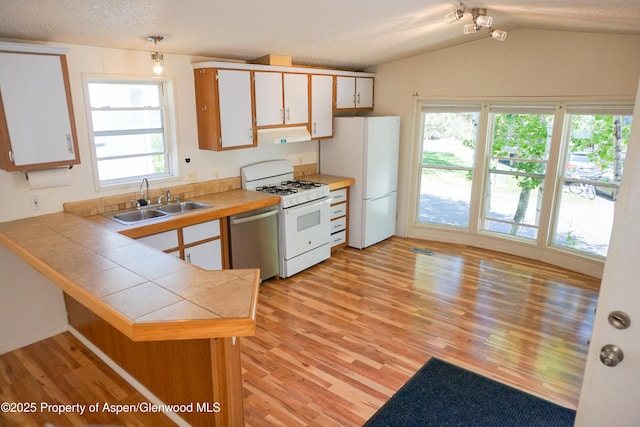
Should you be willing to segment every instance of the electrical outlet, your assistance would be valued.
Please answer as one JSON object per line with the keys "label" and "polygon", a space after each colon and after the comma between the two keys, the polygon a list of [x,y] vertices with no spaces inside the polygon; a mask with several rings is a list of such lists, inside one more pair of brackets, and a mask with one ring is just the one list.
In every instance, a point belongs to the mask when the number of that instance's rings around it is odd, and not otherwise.
{"label": "electrical outlet", "polygon": [[36,210],[40,210],[41,208],[40,200],[38,195],[32,194],[34,195],[30,195],[30,202],[31,210],[36,211]]}
{"label": "electrical outlet", "polygon": [[188,181],[191,183],[197,182],[198,178],[198,177],[197,173],[190,173],[188,176]]}

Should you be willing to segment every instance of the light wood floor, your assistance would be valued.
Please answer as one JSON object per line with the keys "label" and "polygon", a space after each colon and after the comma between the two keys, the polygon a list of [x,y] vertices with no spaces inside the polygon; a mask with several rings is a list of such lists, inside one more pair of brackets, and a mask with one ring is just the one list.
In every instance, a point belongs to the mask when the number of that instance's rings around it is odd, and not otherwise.
{"label": "light wood floor", "polygon": [[[348,248],[320,265],[287,279],[266,281],[261,287],[256,336],[242,339],[242,358],[245,395],[245,418],[247,426],[360,426],[431,357],[437,357],[565,406],[576,409],[597,297],[599,280],[517,257],[462,246],[393,238],[362,251]],[[0,401],[131,402],[144,399],[66,333],[16,351],[0,356]],[[45,420],[38,415],[16,418],[0,413],[0,425],[42,425],[44,421],[66,425],[109,423],[132,425],[171,425],[159,415],[127,414],[118,418],[53,418]],[[435,251],[431,257],[411,251],[414,246]]]}

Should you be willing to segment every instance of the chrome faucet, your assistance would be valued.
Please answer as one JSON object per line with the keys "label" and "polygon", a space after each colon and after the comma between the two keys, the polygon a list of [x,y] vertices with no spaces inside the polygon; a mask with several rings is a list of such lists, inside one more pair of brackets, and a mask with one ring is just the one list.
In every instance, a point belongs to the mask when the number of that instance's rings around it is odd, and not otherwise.
{"label": "chrome faucet", "polygon": [[160,204],[164,203],[163,200],[166,200],[166,203],[171,203],[171,193],[169,189],[167,189],[165,193],[165,194],[160,195],[157,200],[157,203]]}
{"label": "chrome faucet", "polygon": [[141,195],[145,195],[145,193],[143,190],[143,185],[147,184],[146,185],[146,198],[145,200],[147,205],[151,204],[151,201],[149,195],[149,183],[147,178],[145,177],[143,177],[141,181],[140,188],[140,193]]}

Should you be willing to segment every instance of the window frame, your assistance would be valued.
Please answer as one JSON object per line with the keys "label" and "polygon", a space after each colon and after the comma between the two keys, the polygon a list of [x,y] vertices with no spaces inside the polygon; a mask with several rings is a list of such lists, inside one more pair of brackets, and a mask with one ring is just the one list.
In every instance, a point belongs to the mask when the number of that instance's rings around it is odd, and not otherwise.
{"label": "window frame", "polygon": [[[422,105],[418,113],[419,117],[417,121],[419,124],[417,131],[417,137],[421,140],[416,144],[417,156],[416,160],[417,177],[421,177],[425,169],[433,169],[447,171],[457,171],[470,173],[472,178],[470,188],[471,190],[470,199],[473,194],[473,189],[479,179],[477,172],[480,151],[478,147],[480,146],[484,131],[481,127],[483,112],[483,103],[477,102],[451,103],[435,103],[427,105]],[[476,129],[476,145],[472,163],[469,167],[463,166],[455,166],[433,165],[423,163],[424,143],[425,114],[431,114],[454,113],[477,113],[479,123]],[[417,179],[414,183],[416,187],[415,191],[416,197],[415,206],[413,210],[412,220],[414,224],[446,229],[464,230],[468,231],[474,228],[473,218],[476,216],[473,212],[477,207],[472,204],[469,208],[469,223],[465,226],[457,226],[449,224],[435,223],[424,222],[420,221],[420,209],[421,185]]]}
{"label": "window frame", "polygon": [[[407,237],[474,246],[534,259],[560,266],[570,266],[573,270],[596,277],[601,276],[605,258],[577,252],[552,244],[558,207],[558,192],[562,187],[565,156],[565,118],[568,106],[572,110],[580,107],[584,112],[596,109],[598,114],[608,111],[633,111],[636,98],[628,96],[596,96],[587,98],[578,96],[504,97],[432,97],[415,95],[413,99],[413,118],[411,128],[411,149],[408,153],[409,161],[413,166],[407,184],[410,189],[407,211],[402,215],[399,225],[400,233]],[[481,231],[480,214],[485,205],[482,196],[486,183],[485,175],[488,169],[489,109],[507,106],[533,106],[554,105],[555,114],[542,203],[544,207],[540,217],[538,239],[532,243],[522,241],[518,238],[510,239],[487,232]],[[475,171],[476,175],[473,182],[470,213],[470,229],[452,229],[416,222],[419,205],[420,165],[422,137],[421,116],[423,109],[433,106],[479,104],[483,106],[479,122]]]}
{"label": "window frame", "polygon": [[[488,198],[492,174],[514,177],[518,176],[541,179],[542,197],[545,197],[543,189],[549,185],[549,168],[553,166],[550,161],[556,138],[556,123],[559,118],[557,106],[550,103],[533,101],[530,103],[511,103],[497,102],[487,103],[487,122],[485,161],[480,172],[483,176],[483,187],[479,196],[481,201],[479,206],[478,227],[477,232],[479,233],[491,235],[498,239],[510,239],[526,245],[538,245],[541,241],[541,234],[546,224],[544,212],[538,218],[538,224],[519,224],[519,226],[535,230],[536,235],[533,239],[517,235],[501,233],[487,228],[487,223],[492,222],[503,223],[511,227],[517,223],[511,221],[501,220],[488,215],[487,211],[490,206]],[[547,159],[534,159],[517,157],[511,158],[496,156],[492,155],[495,132],[495,117],[499,114],[543,114],[552,116],[553,120],[551,127],[551,137],[548,142]],[[502,160],[519,161],[525,163],[539,163],[544,165],[544,173],[540,174],[517,171],[502,171],[491,166],[494,160]],[[541,204],[546,203],[542,199]]]}
{"label": "window frame", "polygon": [[[83,85],[85,92],[85,108],[87,116],[88,132],[94,178],[95,191],[103,191],[112,189],[116,187],[136,187],[144,176],[155,182],[165,182],[179,179],[179,173],[177,157],[176,136],[176,112],[174,91],[175,79],[168,77],[131,76],[96,74],[84,74],[83,79]],[[117,110],[156,111],[160,109],[165,149],[163,155],[167,169],[166,173],[143,175],[132,175],[127,177],[100,181],[98,162],[105,159],[98,158],[96,143],[96,138],[102,131],[94,132],[92,112],[97,111],[119,111]],[[108,109],[92,108],[88,85],[93,83],[122,84],[148,84],[158,86],[160,102],[159,107],[145,108],[134,107],[123,109],[118,108]],[[123,159],[138,157],[134,154],[114,157]],[[135,134],[140,134],[140,129],[135,129],[128,133],[122,133],[122,135]],[[118,131],[104,131],[105,135],[118,133]],[[158,153],[145,153],[145,155],[150,157]]]}

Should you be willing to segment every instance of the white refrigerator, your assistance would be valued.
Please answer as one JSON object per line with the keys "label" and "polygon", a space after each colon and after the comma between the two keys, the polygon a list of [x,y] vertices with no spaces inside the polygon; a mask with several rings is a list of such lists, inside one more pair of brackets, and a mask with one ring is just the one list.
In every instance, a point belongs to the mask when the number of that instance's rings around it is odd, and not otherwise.
{"label": "white refrigerator", "polygon": [[399,154],[399,142],[400,120],[399,116],[379,116],[377,117],[339,117],[334,119],[334,135],[332,139],[322,140],[320,144],[320,173],[355,178],[355,183],[349,191],[348,246],[361,249],[379,242],[395,234],[397,194]]}

